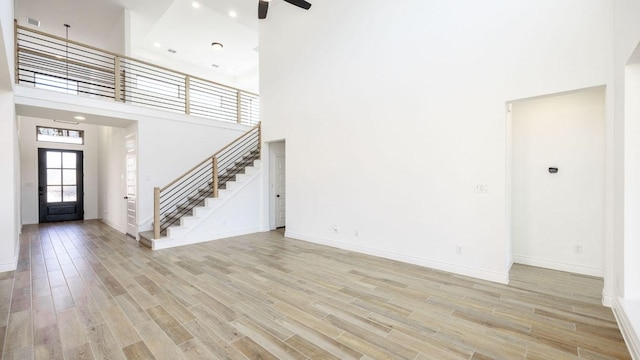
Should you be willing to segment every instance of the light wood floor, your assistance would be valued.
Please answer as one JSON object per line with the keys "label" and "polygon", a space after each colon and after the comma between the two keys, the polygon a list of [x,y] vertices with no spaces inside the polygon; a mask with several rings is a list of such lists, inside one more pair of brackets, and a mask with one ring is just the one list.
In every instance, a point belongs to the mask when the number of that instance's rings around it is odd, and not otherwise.
{"label": "light wood floor", "polygon": [[505,286],[285,238],[278,231],[153,252],[98,221],[88,221],[24,227],[18,271],[0,274],[0,346],[4,359],[127,359],[307,359],[593,359],[630,358],[611,311],[600,305],[601,279],[516,265],[511,272],[511,285]]}

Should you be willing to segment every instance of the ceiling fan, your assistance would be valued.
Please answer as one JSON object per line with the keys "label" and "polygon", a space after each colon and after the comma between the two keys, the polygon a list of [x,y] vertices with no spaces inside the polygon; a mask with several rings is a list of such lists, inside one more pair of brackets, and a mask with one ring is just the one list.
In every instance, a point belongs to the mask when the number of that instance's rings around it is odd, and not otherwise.
{"label": "ceiling fan", "polygon": [[[258,18],[261,19],[265,19],[267,15],[268,5],[271,0],[259,0],[258,14]],[[296,6],[304,9],[307,10],[310,8],[312,4],[304,0],[283,0],[286,2]]]}

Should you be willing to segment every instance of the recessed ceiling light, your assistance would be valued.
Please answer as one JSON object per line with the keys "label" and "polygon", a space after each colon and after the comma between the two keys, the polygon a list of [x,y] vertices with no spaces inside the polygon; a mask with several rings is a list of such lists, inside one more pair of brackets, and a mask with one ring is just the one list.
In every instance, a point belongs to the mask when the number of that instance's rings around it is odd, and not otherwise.
{"label": "recessed ceiling light", "polygon": [[196,8],[200,8],[200,3],[197,1],[193,1],[192,3],[192,7],[198,9]]}
{"label": "recessed ceiling light", "polygon": [[77,122],[70,121],[64,120],[57,120],[55,119],[52,121],[56,122],[68,124],[76,125],[80,124]]}
{"label": "recessed ceiling light", "polygon": [[230,10],[228,14],[231,18],[236,18],[238,15],[236,11],[232,10]]}
{"label": "recessed ceiling light", "polygon": [[79,116],[75,116],[74,119],[79,121],[86,120],[86,118],[84,116],[78,115]]}
{"label": "recessed ceiling light", "polygon": [[155,42],[153,45],[155,46],[153,47],[160,48],[161,46],[161,44],[159,42]]}
{"label": "recessed ceiling light", "polygon": [[212,42],[211,45],[212,46],[214,50],[220,50],[224,47],[223,44],[222,44],[218,42]]}

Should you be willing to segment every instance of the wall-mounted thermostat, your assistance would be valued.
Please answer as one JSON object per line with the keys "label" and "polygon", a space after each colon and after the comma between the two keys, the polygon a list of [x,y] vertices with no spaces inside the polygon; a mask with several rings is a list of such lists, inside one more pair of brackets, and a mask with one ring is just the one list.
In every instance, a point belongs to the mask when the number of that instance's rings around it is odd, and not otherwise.
{"label": "wall-mounted thermostat", "polygon": [[558,172],[558,168],[556,167],[549,167],[548,169],[549,173],[554,174]]}

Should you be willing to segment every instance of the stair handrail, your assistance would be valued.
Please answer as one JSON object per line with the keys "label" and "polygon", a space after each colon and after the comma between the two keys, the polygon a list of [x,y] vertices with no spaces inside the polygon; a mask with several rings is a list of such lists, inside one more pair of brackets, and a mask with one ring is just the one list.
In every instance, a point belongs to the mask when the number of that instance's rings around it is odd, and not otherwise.
{"label": "stair handrail", "polygon": [[[154,211],[153,230],[155,239],[160,238],[161,232],[180,219],[165,221],[168,210],[183,207],[178,213],[185,214],[193,209],[197,203],[192,206],[183,206],[194,193],[200,194],[196,200],[200,201],[204,199],[203,194],[208,192],[213,198],[217,198],[219,188],[237,174],[228,170],[239,162],[252,160],[253,155],[260,159],[261,149],[261,124],[259,123],[184,173],[173,180],[163,187],[154,187]],[[163,203],[162,194],[170,191],[176,192],[177,196],[169,198]],[[219,181],[223,175],[223,181]],[[208,179],[211,174],[211,180]]]}

